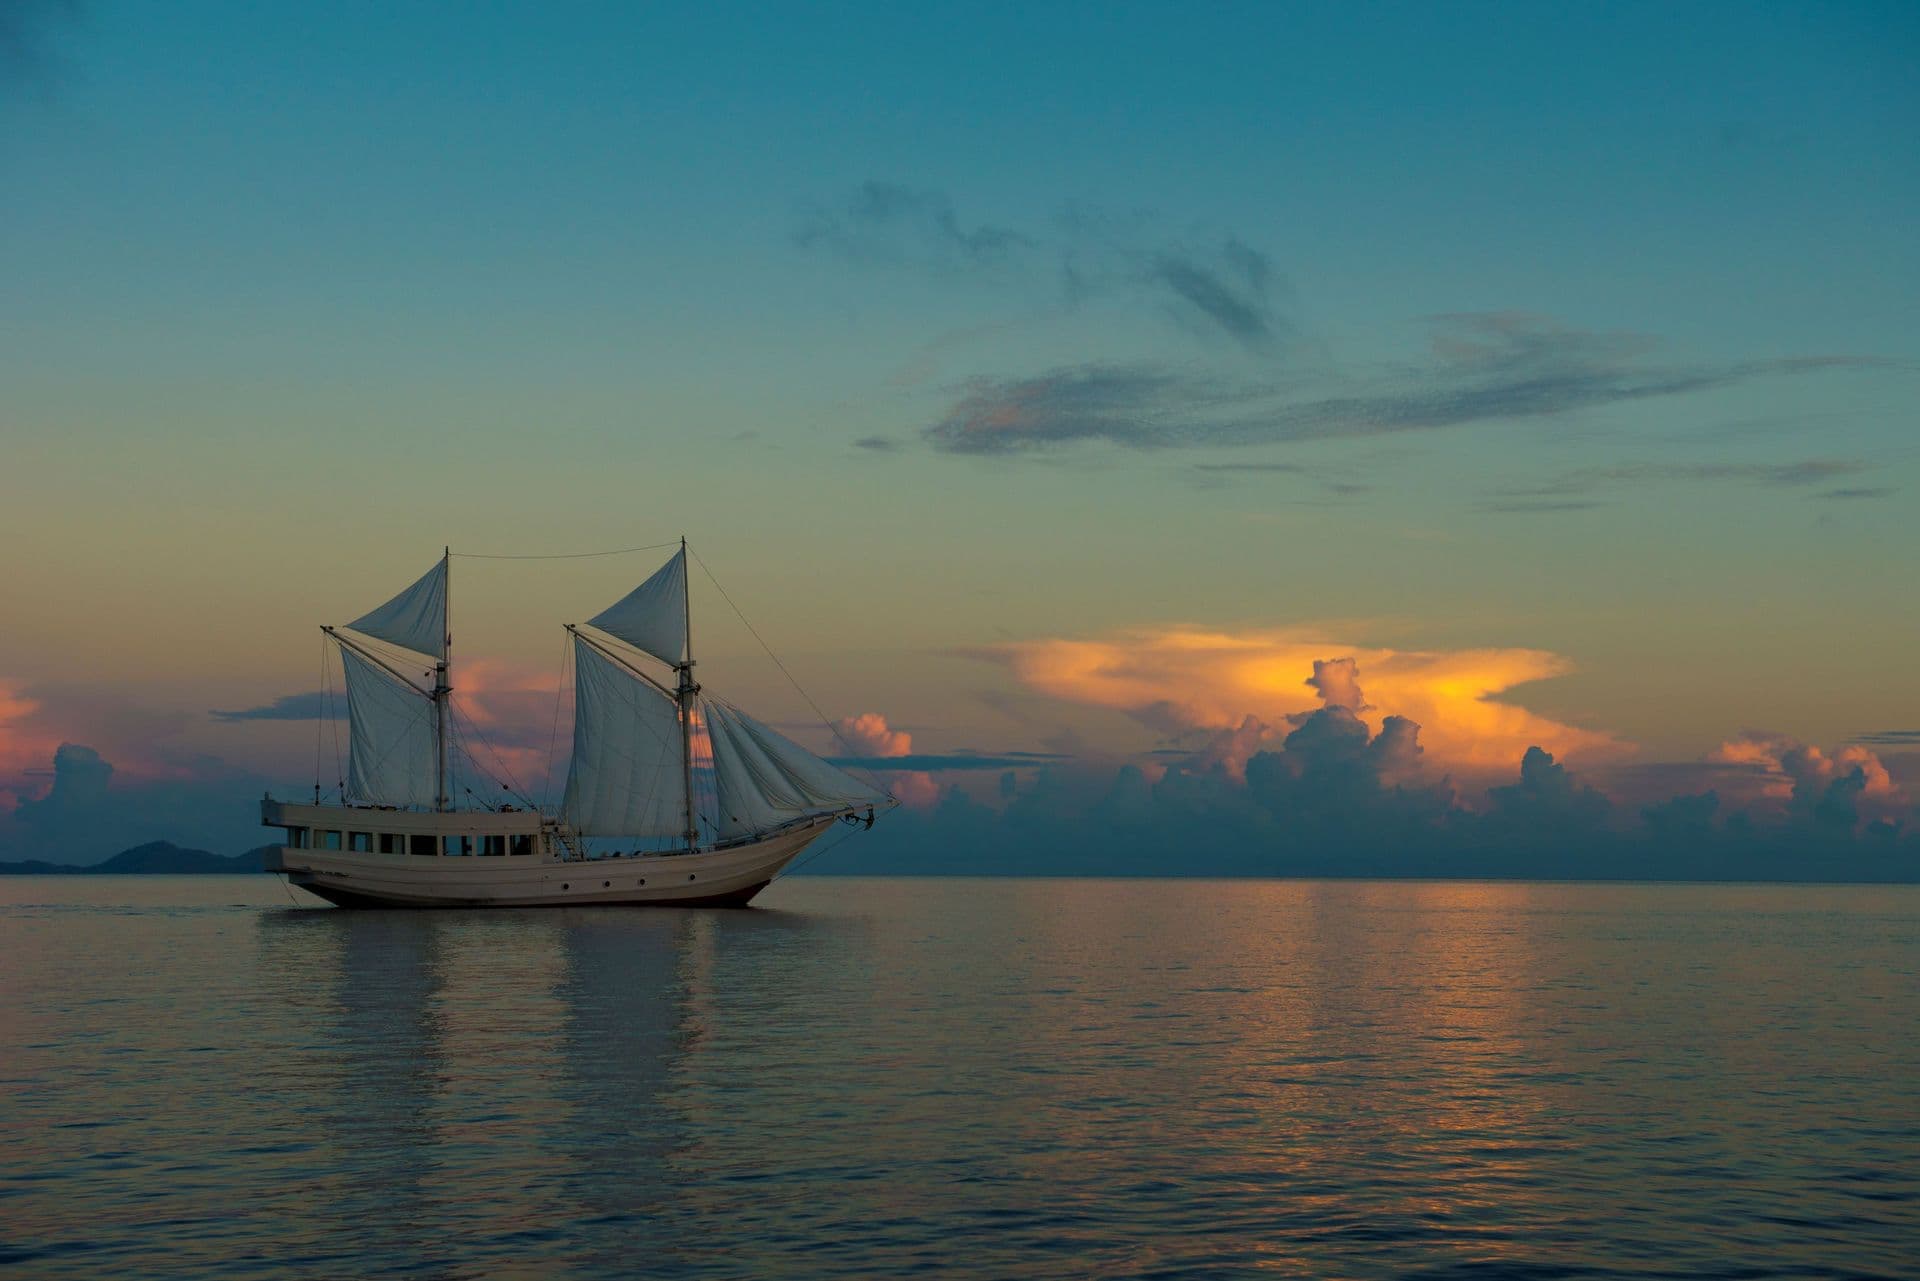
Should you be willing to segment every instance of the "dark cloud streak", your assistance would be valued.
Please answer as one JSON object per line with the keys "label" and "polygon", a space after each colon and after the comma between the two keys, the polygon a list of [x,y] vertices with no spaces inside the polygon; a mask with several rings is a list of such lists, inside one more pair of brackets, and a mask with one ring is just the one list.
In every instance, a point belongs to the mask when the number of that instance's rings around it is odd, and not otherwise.
{"label": "dark cloud streak", "polygon": [[1277,275],[1268,256],[1230,235],[1211,247],[1156,242],[1136,225],[1117,233],[1099,231],[1085,219],[1067,219],[1058,235],[1044,237],[993,224],[965,225],[946,192],[870,179],[836,204],[805,209],[793,239],[801,249],[828,252],[855,264],[908,267],[937,272],[969,271],[1058,283],[1070,305],[1108,293],[1134,293],[1162,303],[1200,334],[1224,336],[1254,351],[1268,349],[1285,329],[1274,302]]}
{"label": "dark cloud streak", "polygon": [[214,710],[209,713],[214,720],[224,723],[256,721],[318,720],[328,714],[325,694],[320,691],[310,691],[279,697],[269,704],[238,710]]}
{"label": "dark cloud streak", "polygon": [[[1383,377],[1377,390],[1332,397],[1300,398],[1273,386],[1236,383],[1147,364],[1084,364],[1021,379],[976,381],[923,436],[938,450],[953,454],[1018,455],[1091,440],[1135,450],[1247,446],[1428,431],[1483,423],[1551,420],[1582,410],[1726,387],[1760,378],[1877,363],[1846,357],[1792,358],[1691,366],[1651,365],[1646,356],[1658,345],[1641,335],[1594,333],[1562,327],[1539,318],[1496,313],[1435,318],[1434,361],[1423,370]],[[1782,478],[1778,483],[1810,483],[1821,476]]]}

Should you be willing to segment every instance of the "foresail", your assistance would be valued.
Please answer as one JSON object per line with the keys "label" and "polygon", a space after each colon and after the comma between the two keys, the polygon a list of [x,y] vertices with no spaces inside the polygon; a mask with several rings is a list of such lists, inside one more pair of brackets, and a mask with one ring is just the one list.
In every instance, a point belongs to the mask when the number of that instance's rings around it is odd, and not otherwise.
{"label": "foresail", "polygon": [[354,630],[423,655],[437,658],[442,654],[447,630],[447,561],[443,558],[427,574],[383,605],[346,625]]}
{"label": "foresail", "polygon": [[357,804],[431,807],[435,802],[435,704],[424,694],[342,644],[341,648],[348,701],[351,743],[346,799]]}
{"label": "foresail", "polygon": [[574,649],[576,704],[572,761],[562,804],[562,815],[581,835],[653,837],[684,834],[686,797],[678,709],[672,701],[576,636]]}
{"label": "foresail", "polygon": [[593,626],[672,666],[685,662],[687,641],[687,595],[686,554],[683,547],[656,573],[616,603],[587,621]]}
{"label": "foresail", "polygon": [[719,700],[709,699],[702,703],[713,757],[719,833],[724,838],[761,831],[800,816],[877,803],[886,799],[884,793],[863,783],[736,708]]}

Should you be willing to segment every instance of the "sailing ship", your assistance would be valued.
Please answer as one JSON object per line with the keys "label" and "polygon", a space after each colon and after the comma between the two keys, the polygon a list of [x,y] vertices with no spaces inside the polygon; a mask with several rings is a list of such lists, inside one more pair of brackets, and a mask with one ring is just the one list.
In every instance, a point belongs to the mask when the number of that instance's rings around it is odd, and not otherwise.
{"label": "sailing ship", "polygon": [[[664,566],[585,625],[566,624],[572,647],[575,706],[571,759],[562,800],[554,812],[532,804],[455,806],[452,794],[452,643],[449,612],[451,553],[395,598],[344,626],[321,628],[342,661],[351,745],[337,803],[323,803],[317,782],[312,803],[264,799],[261,822],[286,834],[265,861],[291,884],[341,906],[531,906],[597,904],[744,906],[821,836],[842,822],[871,827],[876,813],[896,803],[883,788],[860,780],[702,687],[695,679],[685,539]],[[611,855],[595,850],[594,840],[611,836],[632,849]]]}

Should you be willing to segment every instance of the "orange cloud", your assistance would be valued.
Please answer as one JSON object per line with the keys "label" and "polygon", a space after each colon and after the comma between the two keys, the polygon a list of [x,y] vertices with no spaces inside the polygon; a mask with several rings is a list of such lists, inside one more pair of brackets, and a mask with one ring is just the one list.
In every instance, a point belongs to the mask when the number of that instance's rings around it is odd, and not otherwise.
{"label": "orange cloud", "polygon": [[1521,685],[1567,673],[1572,664],[1560,655],[1532,649],[1402,650],[1356,645],[1295,629],[1235,632],[1173,627],[1130,631],[1105,640],[1044,639],[1001,646],[996,652],[1024,685],[1055,698],[1124,711],[1166,732],[1242,730],[1249,714],[1272,726],[1331,701],[1356,705],[1356,713],[1377,733],[1384,718],[1394,714],[1418,722],[1428,761],[1457,774],[1506,775],[1530,746],[1540,746],[1559,759],[1585,766],[1624,756],[1633,747],[1612,735],[1567,724],[1502,701],[1499,696]]}
{"label": "orange cloud", "polygon": [[857,755],[873,757],[899,757],[911,754],[912,742],[910,733],[891,729],[883,715],[872,711],[836,721],[833,727]]}

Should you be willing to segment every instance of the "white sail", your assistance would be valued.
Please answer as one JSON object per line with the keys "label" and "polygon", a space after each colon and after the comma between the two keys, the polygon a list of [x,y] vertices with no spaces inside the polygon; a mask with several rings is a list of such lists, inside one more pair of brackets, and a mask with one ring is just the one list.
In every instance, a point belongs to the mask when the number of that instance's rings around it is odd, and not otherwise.
{"label": "white sail", "polygon": [[710,698],[703,702],[714,767],[719,833],[723,839],[764,830],[799,816],[882,802],[887,797],[732,706]]}
{"label": "white sail", "polygon": [[686,554],[683,547],[661,568],[632,592],[588,621],[593,626],[671,665],[678,665],[686,659],[687,635],[687,595]]}
{"label": "white sail", "polygon": [[426,695],[344,646],[340,647],[346,680],[351,743],[347,799],[353,803],[401,806],[432,806],[435,801],[436,754],[435,705]]}
{"label": "white sail", "polygon": [[412,651],[437,658],[442,654],[447,630],[447,562],[444,558],[420,579],[383,605],[347,625],[354,630]]}
{"label": "white sail", "polygon": [[582,835],[651,837],[684,834],[686,797],[679,712],[674,702],[575,636],[575,679],[576,701],[573,754],[562,806],[563,817]]}

